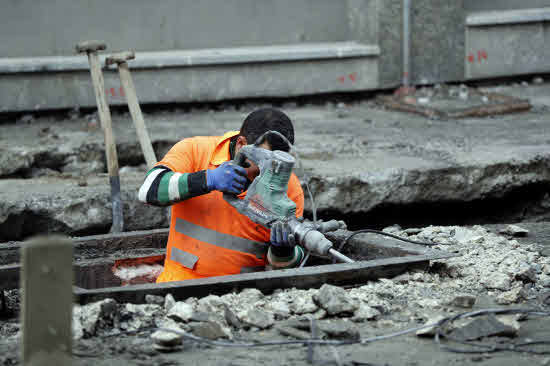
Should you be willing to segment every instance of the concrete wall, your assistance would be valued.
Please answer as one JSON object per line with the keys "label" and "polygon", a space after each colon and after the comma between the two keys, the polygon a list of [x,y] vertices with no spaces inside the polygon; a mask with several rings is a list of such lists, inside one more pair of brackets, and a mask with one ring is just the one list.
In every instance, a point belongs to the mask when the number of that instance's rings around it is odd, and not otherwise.
{"label": "concrete wall", "polygon": [[[85,56],[72,57],[75,44],[80,40],[98,39],[107,41],[108,52],[129,49],[137,50],[137,59],[129,64],[135,72],[138,95],[143,103],[207,101],[260,96],[290,96],[330,92],[346,92],[398,87],[402,79],[402,0],[61,0],[3,0],[0,15],[0,111],[34,110],[95,105],[87,72],[88,68]],[[445,82],[508,75],[550,72],[550,30],[550,0],[413,0],[411,16],[411,81],[417,84]],[[470,17],[485,18],[487,10],[504,11],[511,22],[473,24]],[[124,98],[109,91],[121,89],[115,74],[107,78],[106,91],[114,104],[125,103]],[[514,19],[524,8],[547,7],[541,17],[536,10],[518,15],[528,20],[517,23]],[[478,52],[490,56],[468,62]],[[500,13],[490,13],[489,18],[500,17]]]}
{"label": "concrete wall", "polygon": [[[165,0],[157,1],[137,0],[2,0],[0,15],[0,57],[20,57],[66,55],[73,54],[74,46],[79,40],[94,39],[106,40],[110,50],[127,49],[145,51],[250,46],[307,42],[324,42],[343,41],[351,38],[348,23],[347,1],[343,0]],[[362,1],[354,1],[361,6]]]}
{"label": "concrete wall", "polygon": [[503,10],[524,9],[531,8],[550,7],[550,0],[464,0],[464,7],[467,12],[483,11],[496,10]]}

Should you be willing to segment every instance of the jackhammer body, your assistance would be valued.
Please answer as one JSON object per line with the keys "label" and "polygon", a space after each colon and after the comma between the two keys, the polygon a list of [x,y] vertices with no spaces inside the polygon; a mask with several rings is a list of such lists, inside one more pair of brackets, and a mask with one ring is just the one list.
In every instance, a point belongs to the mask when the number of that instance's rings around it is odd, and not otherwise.
{"label": "jackhammer body", "polygon": [[316,227],[314,223],[306,220],[296,218],[296,204],[288,198],[287,191],[288,183],[295,161],[294,156],[282,151],[272,151],[252,145],[245,145],[240,149],[235,158],[235,163],[241,166],[247,167],[247,158],[259,166],[260,173],[249,186],[246,195],[243,200],[232,194],[224,193],[223,198],[240,213],[248,217],[253,221],[269,229],[274,222],[281,221],[286,223],[294,236],[297,244],[314,253],[321,255],[329,255],[341,262],[353,263],[354,261],[333,249],[332,244],[320,231],[329,231],[329,229],[337,229],[340,223],[334,220],[327,223],[323,223],[324,227]]}

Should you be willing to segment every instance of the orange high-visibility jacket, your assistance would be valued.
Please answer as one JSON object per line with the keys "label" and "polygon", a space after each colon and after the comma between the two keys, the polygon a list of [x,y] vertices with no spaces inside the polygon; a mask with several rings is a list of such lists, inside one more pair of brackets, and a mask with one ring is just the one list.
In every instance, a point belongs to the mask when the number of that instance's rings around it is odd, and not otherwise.
{"label": "orange high-visibility jacket", "polygon": [[[214,191],[207,194],[191,198],[173,205],[171,213],[171,222],[163,273],[158,277],[157,282],[179,281],[189,279],[242,273],[254,271],[265,266],[270,234],[269,230],[253,222],[247,217],[239,213],[223,199],[222,192]],[[231,131],[220,137],[197,137],[185,139],[176,144],[157,165],[166,166],[175,172],[188,173],[215,168],[224,162],[230,160],[229,146],[231,137],[238,135],[239,131]],[[300,218],[303,214],[304,196],[298,178],[292,173],[288,186],[287,194],[297,205],[296,216]],[[245,192],[238,196],[244,198]]]}

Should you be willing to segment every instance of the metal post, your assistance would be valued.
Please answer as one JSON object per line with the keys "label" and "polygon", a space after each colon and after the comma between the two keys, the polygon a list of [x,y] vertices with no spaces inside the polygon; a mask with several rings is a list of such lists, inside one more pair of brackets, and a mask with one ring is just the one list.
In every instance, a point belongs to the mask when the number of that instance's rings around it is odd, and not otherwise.
{"label": "metal post", "polygon": [[22,249],[21,284],[22,292],[22,347],[21,355],[23,365],[56,365],[60,366],[71,365],[72,341],[72,304],[73,298],[72,291],[73,277],[72,254],[73,247],[71,241],[63,237],[55,236],[53,237],[41,237],[25,243]]}
{"label": "metal post", "polygon": [[403,0],[403,74],[402,85],[408,87],[410,84],[410,73],[411,69],[410,64],[410,16],[411,0]]}

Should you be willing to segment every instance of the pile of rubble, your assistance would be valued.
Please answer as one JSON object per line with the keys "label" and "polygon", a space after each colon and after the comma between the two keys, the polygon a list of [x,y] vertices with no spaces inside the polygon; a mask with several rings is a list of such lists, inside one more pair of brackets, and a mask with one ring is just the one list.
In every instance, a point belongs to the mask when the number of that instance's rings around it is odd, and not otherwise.
{"label": "pile of rubble", "polygon": [[[388,328],[399,324],[431,322],[475,306],[477,297],[486,296],[493,298],[497,304],[504,305],[534,301],[544,307],[549,305],[547,295],[550,290],[550,259],[547,252],[540,253],[536,244],[521,245],[515,239],[490,232],[481,226],[468,227],[432,227],[402,230],[393,226],[384,230],[416,240],[439,242],[437,248],[458,252],[461,256],[441,262],[433,262],[428,272],[410,271],[392,279],[382,279],[349,289],[324,284],[320,289],[302,289],[276,290],[273,294],[265,295],[256,289],[246,289],[239,293],[231,293],[220,296],[211,295],[203,298],[189,298],[184,301],[175,301],[171,294],[164,297],[148,295],[145,304],[117,304],[112,298],[83,306],[76,306],[74,310],[74,336],[78,338],[157,328],[171,329],[210,339],[234,339],[244,332],[274,328],[283,336],[301,339],[310,338],[310,319],[315,319],[319,330],[327,339],[356,339],[360,337],[358,323],[367,322],[373,328]],[[158,350],[168,350],[182,343],[181,335],[167,331],[158,330],[151,335]]]}

